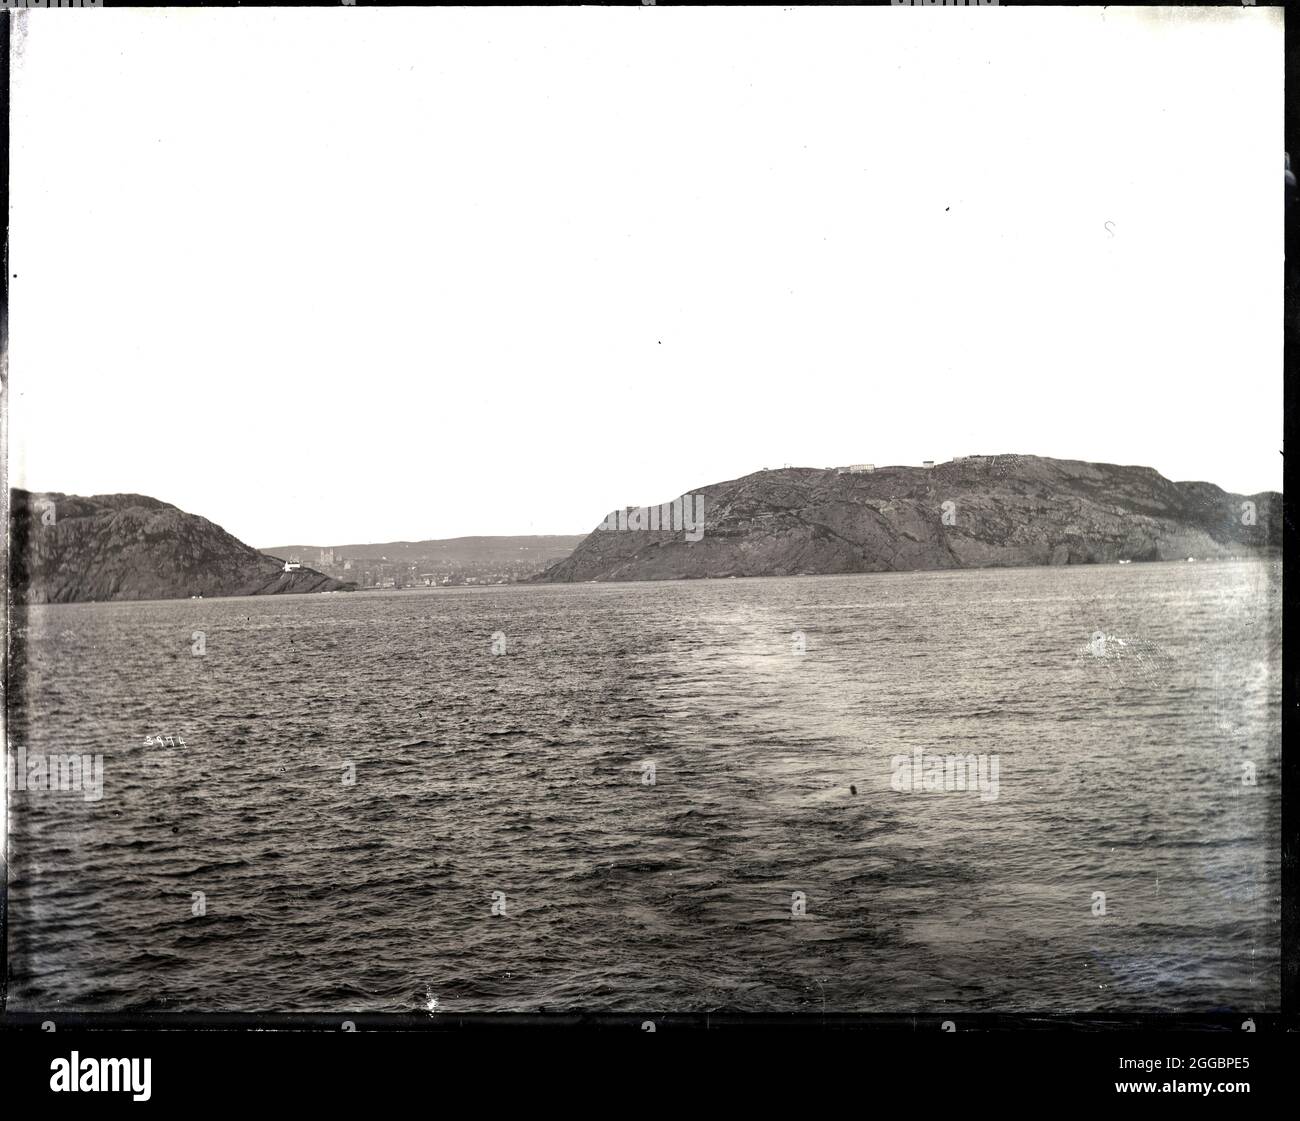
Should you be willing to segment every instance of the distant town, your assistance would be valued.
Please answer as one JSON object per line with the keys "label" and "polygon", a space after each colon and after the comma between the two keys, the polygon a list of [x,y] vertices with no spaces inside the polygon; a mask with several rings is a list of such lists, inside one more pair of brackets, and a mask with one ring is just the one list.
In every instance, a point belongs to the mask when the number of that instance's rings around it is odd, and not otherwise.
{"label": "distant town", "polygon": [[340,558],[327,548],[316,557],[295,555],[285,562],[285,572],[306,567],[345,582],[355,583],[359,589],[453,586],[514,583],[541,570],[532,556],[509,565],[498,565],[495,569],[469,568],[461,566],[443,567],[430,566],[431,571],[424,571],[418,562],[391,562],[385,558]]}
{"label": "distant town", "polygon": [[359,590],[498,585],[520,582],[569,555],[583,535],[566,536],[486,537],[347,546],[292,546],[261,550],[282,561],[286,572],[306,567],[354,586]]}

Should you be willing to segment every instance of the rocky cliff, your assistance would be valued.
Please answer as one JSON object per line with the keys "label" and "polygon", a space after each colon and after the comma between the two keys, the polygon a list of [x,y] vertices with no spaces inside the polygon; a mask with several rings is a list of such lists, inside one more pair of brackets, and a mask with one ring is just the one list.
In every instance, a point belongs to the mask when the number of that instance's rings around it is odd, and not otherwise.
{"label": "rocky cliff", "polygon": [[307,568],[285,574],[282,562],[269,558],[205,519],[144,495],[123,494],[86,497],[56,493],[38,494],[12,489],[9,528],[11,597],[15,603],[127,600],[313,592],[344,589],[346,585]]}
{"label": "rocky cliff", "polygon": [[1012,455],[974,456],[928,468],[897,466],[858,474],[808,468],[764,471],[694,491],[704,502],[704,534],[692,542],[674,519],[672,530],[596,529],[572,553],[536,578],[544,582],[596,581],[835,573],[1162,560],[1242,555],[1282,546],[1281,494],[1234,495],[1205,482],[1172,482],[1150,468]]}

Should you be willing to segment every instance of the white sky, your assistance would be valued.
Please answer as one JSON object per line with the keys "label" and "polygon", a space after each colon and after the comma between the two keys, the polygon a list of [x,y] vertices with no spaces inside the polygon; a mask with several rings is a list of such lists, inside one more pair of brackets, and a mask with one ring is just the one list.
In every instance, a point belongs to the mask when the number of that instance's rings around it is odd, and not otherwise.
{"label": "white sky", "polygon": [[147,493],[209,518],[256,546],[590,530],[611,507],[655,502],[766,466],[909,463],[956,454],[1018,452],[1146,465],[1246,493],[1281,486],[1283,39],[1281,10],[978,9],[36,10],[32,11],[14,37],[11,209],[10,481],[38,490]]}

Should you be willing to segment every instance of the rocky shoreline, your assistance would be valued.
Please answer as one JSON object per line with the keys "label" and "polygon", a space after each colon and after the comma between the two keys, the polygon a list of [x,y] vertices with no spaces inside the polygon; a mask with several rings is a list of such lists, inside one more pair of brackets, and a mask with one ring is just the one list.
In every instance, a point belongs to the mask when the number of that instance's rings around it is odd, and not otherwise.
{"label": "rocky shoreline", "polygon": [[[537,582],[623,581],[1101,563],[1240,556],[1281,548],[1281,494],[1236,495],[1204,482],[1172,482],[1151,468],[1013,455],[974,456],[929,467],[882,467],[857,473],[834,469],[792,468],[760,472],[691,492],[703,499],[704,529],[693,541],[680,529],[609,529],[619,520],[609,518],[568,556],[535,578]],[[622,524],[645,525],[633,516]]]}

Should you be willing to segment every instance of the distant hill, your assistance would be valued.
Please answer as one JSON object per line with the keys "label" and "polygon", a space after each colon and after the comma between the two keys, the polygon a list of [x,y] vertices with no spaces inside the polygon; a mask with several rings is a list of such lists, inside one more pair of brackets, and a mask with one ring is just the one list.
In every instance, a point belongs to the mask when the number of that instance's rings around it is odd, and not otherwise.
{"label": "distant hill", "polygon": [[523,557],[536,561],[535,571],[540,571],[548,565],[569,555],[586,535],[485,536],[329,546],[309,545],[281,546],[260,550],[266,555],[284,558],[298,556],[305,562],[317,558],[322,550],[332,550],[337,561],[385,557],[392,563],[413,563],[421,561],[436,561],[447,564],[484,569],[519,561]]}
{"label": "distant hill", "polygon": [[132,494],[80,496],[57,493],[36,493],[13,489],[9,521],[11,597],[17,603],[129,600],[315,592],[344,589],[345,585],[308,568],[285,574],[283,567],[209,521],[151,497]]}
{"label": "distant hill", "polygon": [[704,500],[704,534],[690,542],[682,530],[595,530],[566,558],[534,579],[542,582],[605,581],[863,572],[1001,566],[1098,563],[1216,557],[1281,548],[1282,496],[1275,492],[1236,496],[1206,482],[1171,482],[1149,467],[1089,463],[1030,456],[975,456],[931,467],[886,466],[865,474],[806,468],[764,471],[697,489]]}

